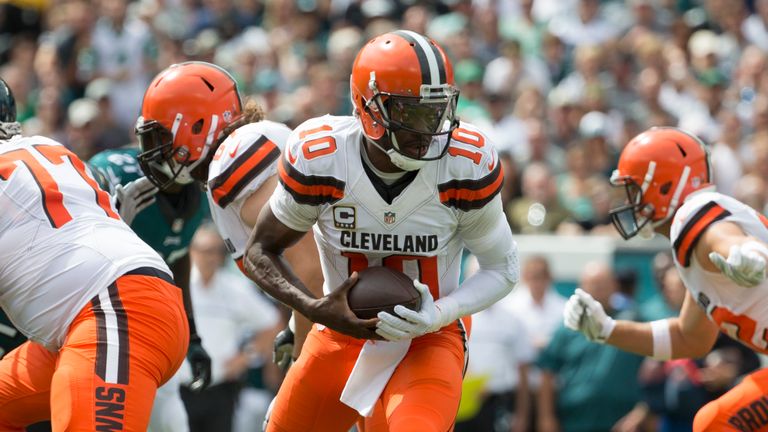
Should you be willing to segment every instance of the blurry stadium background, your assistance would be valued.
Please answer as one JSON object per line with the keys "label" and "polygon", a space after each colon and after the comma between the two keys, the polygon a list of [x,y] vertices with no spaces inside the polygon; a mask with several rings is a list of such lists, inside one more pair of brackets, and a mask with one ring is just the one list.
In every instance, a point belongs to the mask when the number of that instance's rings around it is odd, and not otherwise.
{"label": "blurry stadium background", "polygon": [[[520,246],[522,263],[534,256],[544,256],[552,271],[552,290],[565,297],[578,285],[588,262],[608,263],[617,289],[611,303],[617,311],[632,311],[637,319],[650,320],[676,313],[674,301],[661,294],[670,282],[664,274],[670,263],[665,239],[622,241],[611,226],[606,212],[618,197],[606,182],[624,142],[650,126],[676,125],[703,137],[709,143],[717,188],[765,213],[768,195],[768,79],[764,79],[768,57],[768,0],[109,0],[5,0],[0,7],[0,75],[14,91],[25,135],[41,134],[61,141],[85,160],[101,150],[130,144],[142,94],[155,73],[173,63],[196,59],[214,62],[234,74],[243,93],[265,106],[268,118],[295,126],[308,118],[325,114],[351,114],[348,83],[352,61],[361,44],[372,36],[400,27],[429,35],[447,48],[461,92],[459,116],[487,131],[499,151],[507,177],[503,195],[508,218]],[[654,369],[644,364],[611,385],[639,388],[629,396],[634,410],[615,414],[618,430],[684,430],[696,408],[737,381],[746,360],[720,353],[719,357]],[[470,381],[460,413],[462,420],[489,413],[479,409],[496,392],[509,400],[517,380],[494,389],[492,372],[488,379]],[[262,358],[243,379],[245,386],[259,390],[267,403],[280,378],[264,378]],[[509,430],[520,414],[506,401],[493,409],[495,430]],[[536,365],[536,356],[516,360],[513,355],[494,359],[515,372],[518,363]],[[529,430],[551,430],[540,409],[533,409]],[[580,395],[586,409],[608,396],[597,391]],[[559,398],[575,394],[560,376]],[[561,427],[574,412],[555,410]],[[534,345],[535,354],[544,349],[545,341]],[[596,430],[575,426],[561,430]],[[537,383],[532,378],[533,406]]]}

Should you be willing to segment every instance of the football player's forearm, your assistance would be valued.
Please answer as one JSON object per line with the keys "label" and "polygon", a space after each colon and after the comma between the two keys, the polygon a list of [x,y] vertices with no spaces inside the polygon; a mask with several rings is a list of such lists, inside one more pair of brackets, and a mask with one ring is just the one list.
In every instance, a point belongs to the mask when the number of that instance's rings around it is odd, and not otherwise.
{"label": "football player's forearm", "polygon": [[623,320],[617,320],[616,325],[606,342],[622,350],[649,357],[653,356],[653,336],[650,324]]}
{"label": "football player's forearm", "polygon": [[281,255],[265,251],[261,248],[259,243],[253,243],[249,248],[247,255],[249,275],[260,288],[282,303],[303,315],[311,319],[315,297],[311,292],[295,275],[288,264]]}

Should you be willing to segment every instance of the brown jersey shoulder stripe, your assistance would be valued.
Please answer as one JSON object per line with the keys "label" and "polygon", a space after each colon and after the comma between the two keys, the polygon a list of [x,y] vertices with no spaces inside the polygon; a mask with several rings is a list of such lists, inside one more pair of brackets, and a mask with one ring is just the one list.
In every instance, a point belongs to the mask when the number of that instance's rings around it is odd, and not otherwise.
{"label": "brown jersey shoulder stripe", "polygon": [[329,203],[334,203],[343,198],[344,194],[345,182],[341,180],[331,176],[304,175],[288,163],[285,158],[281,158],[278,166],[279,180],[280,182],[299,204],[318,205]]}
{"label": "brown jersey shoulder stripe", "polygon": [[230,204],[247,185],[262,172],[268,168],[280,155],[280,149],[264,135],[250,145],[248,149],[235,159],[229,167],[209,182],[208,186],[214,201],[218,205],[223,208]]}
{"label": "brown jersey shoulder stripe", "polygon": [[479,179],[473,179],[453,180],[438,185],[439,196],[441,203],[449,207],[454,207],[460,210],[466,211],[481,208],[489,202],[500,192],[503,181],[503,170],[500,163],[497,163],[495,168],[487,175]]}
{"label": "brown jersey shoulder stripe", "polygon": [[690,219],[683,228],[673,244],[674,251],[678,262],[685,267],[689,266],[692,253],[698,241],[703,233],[714,223],[731,215],[731,212],[723,208],[715,202],[709,202],[697,211]]}

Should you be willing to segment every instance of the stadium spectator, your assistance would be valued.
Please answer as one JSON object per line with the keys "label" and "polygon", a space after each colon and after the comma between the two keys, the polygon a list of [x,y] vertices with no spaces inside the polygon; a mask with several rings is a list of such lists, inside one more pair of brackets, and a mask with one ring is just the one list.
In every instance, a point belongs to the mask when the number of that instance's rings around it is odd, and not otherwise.
{"label": "stadium spectator", "polygon": [[[253,365],[252,357],[263,358],[271,353],[269,346],[276,333],[279,322],[279,314],[276,307],[255,291],[253,285],[242,275],[226,269],[227,252],[225,244],[213,225],[202,225],[197,230],[190,246],[190,256],[193,266],[190,283],[195,318],[204,347],[211,357],[211,386],[199,392],[194,392],[182,385],[181,394],[187,409],[191,432],[228,432],[232,430],[234,416],[246,370]],[[256,426],[262,422],[254,419]],[[266,412],[266,405],[259,411]]]}
{"label": "stadium spectator", "polygon": [[140,96],[146,88],[155,70],[152,66],[153,59],[153,40],[146,23],[128,12],[129,0],[100,0],[97,4],[100,16],[92,31],[90,38],[91,44],[88,57],[84,56],[79,63],[83,75],[95,78],[105,77],[119,84],[111,86],[110,97],[113,117],[119,126],[127,130],[134,125],[136,114],[140,111],[141,101]]}
{"label": "stadium spectator", "polygon": [[525,166],[522,175],[522,196],[511,201],[506,208],[506,213],[510,226],[514,232],[527,234],[540,233],[550,233],[555,232],[558,226],[570,216],[560,204],[557,198],[556,185],[549,169],[545,164],[536,163]]}
{"label": "stadium spectator", "polygon": [[[543,256],[530,256],[523,262],[520,285],[508,296],[502,300],[504,306],[510,313],[517,317],[524,327],[527,336],[535,352],[534,360],[549,343],[552,336],[562,322],[561,315],[566,300],[555,291],[549,261]],[[531,410],[528,421],[529,427],[535,430],[538,393],[541,381],[541,373],[534,361],[528,368],[529,373],[527,381],[531,392]],[[515,415],[519,416],[524,414],[518,410]]]}
{"label": "stadium spectator", "polygon": [[[473,432],[477,431],[500,432],[525,432],[529,430],[531,407],[531,395],[528,383],[529,366],[535,358],[536,351],[528,334],[528,330],[521,317],[509,307],[510,302],[505,298],[486,309],[472,315],[472,333],[467,350],[471,353],[464,379],[465,384],[462,391],[462,406],[466,398],[476,398],[477,411],[472,417],[457,422],[455,428],[456,432]],[[476,259],[470,259],[467,264],[466,277],[470,276],[478,269]]]}
{"label": "stadium spectator", "polygon": [[[536,363],[542,370],[541,384],[539,389],[537,425],[540,432],[566,431],[571,432],[586,432],[615,430],[640,399],[640,390],[636,375],[644,357],[627,353],[608,345],[593,344],[578,334],[561,325],[555,332],[546,348],[542,351]],[[583,267],[580,283],[581,289],[589,293],[611,314],[610,298],[616,293],[618,285],[613,272],[606,263],[592,262]],[[632,317],[633,311],[625,311],[620,316]]]}

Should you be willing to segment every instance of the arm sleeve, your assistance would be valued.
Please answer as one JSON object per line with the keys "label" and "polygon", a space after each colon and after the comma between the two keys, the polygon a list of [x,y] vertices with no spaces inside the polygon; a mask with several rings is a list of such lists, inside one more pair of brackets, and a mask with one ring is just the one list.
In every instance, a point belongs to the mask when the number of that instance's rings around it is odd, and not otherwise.
{"label": "arm sleeve", "polygon": [[480,209],[467,212],[461,215],[459,223],[459,231],[467,247],[477,258],[480,269],[472,276],[466,280],[453,292],[435,301],[435,305],[441,310],[441,324],[445,325],[460,317],[475,313],[488,307],[508,294],[519,280],[519,264],[516,244],[512,238],[512,234],[502,209],[501,198],[497,195],[492,201]]}

